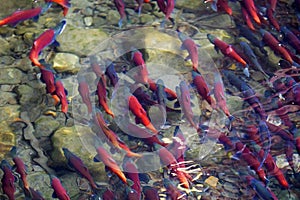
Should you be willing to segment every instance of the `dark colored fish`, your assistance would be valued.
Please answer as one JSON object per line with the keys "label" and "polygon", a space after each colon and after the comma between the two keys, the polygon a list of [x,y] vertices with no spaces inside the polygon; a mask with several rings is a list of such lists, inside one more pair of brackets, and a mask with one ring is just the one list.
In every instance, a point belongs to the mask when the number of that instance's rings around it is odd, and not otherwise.
{"label": "dark colored fish", "polygon": [[300,39],[291,31],[285,26],[283,26],[283,28],[282,26],[280,30],[284,35],[284,40],[286,41],[295,49],[298,54],[300,54]]}
{"label": "dark colored fish", "polygon": [[7,195],[8,199],[11,200],[15,200],[14,192],[16,191],[16,188],[14,184],[15,180],[15,178],[12,171],[10,164],[5,160],[2,160],[0,166],[3,172],[3,176],[1,180],[2,186],[2,190],[5,195]]}
{"label": "dark colored fish", "polygon": [[128,198],[131,199],[135,199],[139,200],[141,199],[141,195],[142,191],[141,185],[139,177],[139,173],[136,167],[132,162],[130,159],[125,158],[123,164],[123,170],[125,171],[125,175],[128,179],[132,180],[133,184],[131,187],[132,191],[129,191]]}
{"label": "dark colored fish", "polygon": [[71,200],[68,194],[67,193],[66,189],[63,187],[59,179],[56,177],[52,175],[50,176],[51,182],[51,187],[53,188],[54,192],[52,197],[54,198],[58,198],[60,200]]}
{"label": "dark colored fish", "polygon": [[80,158],[78,157],[66,148],[62,148],[62,149],[70,167],[74,169],[81,175],[88,180],[93,190],[94,190],[98,188],[91,175],[88,169]]}
{"label": "dark colored fish", "polygon": [[125,4],[123,0],[114,0],[114,3],[120,15],[120,19],[118,23],[119,28],[123,27],[122,26],[123,21],[126,17],[125,8]]}
{"label": "dark colored fish", "polygon": [[273,25],[276,30],[278,31],[280,30],[280,26],[277,20],[274,16],[274,12],[269,6],[267,9],[267,16],[271,25]]}
{"label": "dark colored fish", "polygon": [[192,70],[193,84],[194,84],[199,95],[204,99],[213,107],[215,107],[216,102],[214,100],[211,96],[210,93],[208,86],[202,75],[200,73],[193,71]]}
{"label": "dark colored fish", "polygon": [[143,189],[144,198],[146,198],[143,200],[160,200],[160,198],[158,194],[158,190],[152,187],[148,186],[144,186]]}
{"label": "dark colored fish", "polygon": [[105,75],[106,74],[110,80],[110,82],[113,86],[114,88],[117,83],[118,81],[118,76],[115,70],[114,65],[112,62],[106,69]]}
{"label": "dark colored fish", "polygon": [[267,115],[258,98],[255,94],[255,91],[245,82],[239,78],[232,72],[227,70],[223,70],[223,74],[226,76],[230,83],[238,89],[241,93],[245,101],[246,101],[249,103],[256,113],[260,115],[261,119],[265,121],[267,119]]}
{"label": "dark colored fish", "polygon": [[246,176],[245,178],[250,185],[255,191],[260,198],[264,200],[277,200],[277,198],[272,191],[267,188],[263,183],[256,179],[251,176]]}
{"label": "dark colored fish", "polygon": [[27,180],[27,174],[26,167],[23,161],[20,157],[17,156],[16,148],[15,146],[11,149],[10,153],[13,159],[14,164],[15,162],[16,170],[16,171],[19,175],[20,173],[21,179],[23,183],[24,188],[29,192],[29,184]]}

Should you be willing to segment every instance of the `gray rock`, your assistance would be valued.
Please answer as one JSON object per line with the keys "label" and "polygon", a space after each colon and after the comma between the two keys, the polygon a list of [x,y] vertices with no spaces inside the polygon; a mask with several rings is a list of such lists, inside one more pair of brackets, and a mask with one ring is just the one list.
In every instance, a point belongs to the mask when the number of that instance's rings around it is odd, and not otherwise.
{"label": "gray rock", "polygon": [[0,38],[0,47],[1,45],[0,51],[0,55],[7,55],[10,51],[10,46],[8,41],[1,37]]}
{"label": "gray rock", "polygon": [[36,103],[40,97],[40,95],[37,95],[37,93],[36,89],[28,85],[24,84],[22,85],[17,86],[16,92],[19,98],[19,102],[21,105],[25,105],[29,103],[30,104],[36,104]]}
{"label": "gray rock", "polygon": [[209,6],[208,4],[204,4],[203,1],[191,0],[177,0],[175,6],[176,8],[180,9],[184,8],[182,9],[188,9],[195,10],[195,8],[200,9],[198,8],[202,8],[204,9],[208,6]]}
{"label": "gray rock", "polygon": [[73,53],[79,56],[85,56],[94,54],[98,51],[99,47],[101,50],[101,48],[105,49],[106,47],[105,46],[101,46],[101,42],[108,38],[107,34],[100,29],[88,29],[78,28],[68,25],[65,29],[63,33],[57,39],[59,43],[60,41],[60,48],[59,46],[60,51],[65,52]]}
{"label": "gray rock", "polygon": [[22,82],[22,78],[24,74],[18,69],[12,68],[6,68],[8,69],[4,69],[0,70],[0,84],[18,84]]}
{"label": "gray rock", "polygon": [[15,59],[13,57],[9,56],[4,56],[0,57],[0,67],[6,68],[7,66],[12,64],[13,63]]}
{"label": "gray rock", "polygon": [[60,125],[60,123],[52,117],[50,116],[40,116],[35,122],[35,135],[37,138],[46,137],[50,136]]}
{"label": "gray rock", "polygon": [[115,25],[117,25],[120,18],[120,16],[118,12],[119,11],[113,10],[109,10],[107,14],[106,20],[107,18],[107,23]]}
{"label": "gray rock", "polygon": [[16,94],[15,94],[11,92],[2,92],[1,90],[0,95],[0,106],[3,106],[8,104],[13,105],[17,104]]}
{"label": "gray rock", "polygon": [[148,24],[153,22],[154,20],[154,16],[149,14],[141,14],[140,21],[142,24]]}
{"label": "gray rock", "polygon": [[78,72],[80,68],[79,61],[79,57],[73,54],[67,53],[57,53],[53,61],[53,68],[58,72],[69,72],[74,74]]}

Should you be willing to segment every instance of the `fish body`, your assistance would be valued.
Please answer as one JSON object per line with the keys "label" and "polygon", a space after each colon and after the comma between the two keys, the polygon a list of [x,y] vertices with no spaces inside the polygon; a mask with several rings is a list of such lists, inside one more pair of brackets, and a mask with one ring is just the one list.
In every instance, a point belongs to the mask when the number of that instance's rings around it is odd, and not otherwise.
{"label": "fish body", "polygon": [[277,2],[277,0],[268,0],[268,5],[269,3],[270,8],[274,13],[276,8]]}
{"label": "fish body", "polygon": [[66,91],[63,85],[62,81],[57,78],[56,80],[55,78],[55,92],[58,97],[59,97],[61,105],[61,111],[66,114],[68,111],[68,103]]}
{"label": "fish body", "polygon": [[225,94],[224,87],[222,82],[219,76],[217,75],[215,75],[214,91],[214,95],[216,100],[217,105],[222,109],[224,113],[227,117],[231,117],[231,115],[227,106],[227,104]]}
{"label": "fish body", "polygon": [[140,17],[142,9],[142,8],[144,1],[145,0],[136,0],[136,1],[138,4],[138,14]]}
{"label": "fish body", "polygon": [[123,0],[114,0],[114,3],[120,15],[120,18],[118,24],[121,29],[123,21],[126,17],[125,8],[125,4]]}
{"label": "fish body", "polygon": [[137,168],[136,167],[128,158],[125,162],[124,160],[123,169],[127,178],[133,181],[133,186],[132,184],[131,189],[134,191],[130,191],[129,197],[130,196],[134,196],[134,198],[140,200],[141,198],[141,196],[142,190],[140,181]]}
{"label": "fish body", "polygon": [[157,136],[158,135],[154,135],[148,132],[147,129],[145,129],[134,124],[130,123],[127,124],[127,129],[129,132],[131,136],[142,139],[143,141],[149,145],[154,145],[156,143],[162,146],[167,146],[168,144],[160,140]]}
{"label": "fish body", "polygon": [[232,15],[232,10],[229,6],[228,4],[228,0],[207,0],[203,3],[211,2],[211,8],[215,11],[220,12],[225,11],[228,15]]}
{"label": "fish body", "polygon": [[263,41],[276,53],[280,55],[291,64],[294,64],[294,62],[292,58],[288,52],[279,42],[272,34],[265,30],[261,29],[260,28],[260,32],[263,38]]}
{"label": "fish body", "polygon": [[156,83],[157,87],[156,95],[157,97],[158,104],[162,106],[162,109],[166,110],[167,100],[167,95],[165,91],[165,86],[163,80],[159,79],[158,79]]}
{"label": "fish body", "polygon": [[255,191],[260,198],[266,200],[277,200],[277,198],[263,183],[256,179],[251,176],[246,176],[246,180]]}
{"label": "fish body", "polygon": [[300,39],[291,31],[285,26],[281,27],[281,31],[284,35],[284,39],[295,49],[298,54],[300,54]]}
{"label": "fish body", "polygon": [[280,26],[278,22],[274,16],[274,11],[269,7],[268,7],[266,13],[269,20],[271,24],[272,25],[273,25],[276,30],[279,31],[280,31]]}
{"label": "fish body", "polygon": [[267,77],[269,77],[265,72],[262,67],[258,61],[256,56],[251,48],[247,42],[242,41],[241,43],[240,41],[240,46],[242,47],[243,51],[247,56],[255,67],[259,70]]}
{"label": "fish body", "polygon": [[208,86],[202,75],[200,73],[193,71],[192,70],[193,84],[194,84],[199,95],[204,99],[213,107],[215,106],[215,102],[211,96],[210,93]]}
{"label": "fish body", "polygon": [[148,77],[149,73],[141,52],[137,50],[134,50],[133,49],[131,58],[134,64],[137,68],[138,69],[137,73],[137,77],[136,75],[135,80],[136,82],[145,84],[148,83]]}
{"label": "fish body", "polygon": [[244,6],[247,11],[252,18],[257,24],[261,25],[261,23],[260,18],[259,18],[257,9],[253,0],[245,0],[243,1],[242,2],[242,6]]}
{"label": "fish body", "polygon": [[58,198],[60,200],[70,200],[70,198],[67,193],[67,192],[63,186],[62,185],[60,181],[57,177],[53,176],[51,176],[51,187],[53,188],[54,192],[53,194],[54,198]]}
{"label": "fish body", "polygon": [[118,76],[115,70],[114,65],[112,62],[106,69],[105,73],[108,77],[110,81],[110,82],[113,86],[114,88],[117,83],[118,81]]}
{"label": "fish body", "polygon": [[0,166],[3,172],[3,176],[1,180],[2,186],[2,192],[7,195],[8,199],[11,200],[15,200],[14,192],[16,191],[16,188],[14,184],[15,180],[15,178],[11,169],[11,167],[9,163],[5,160],[2,160]]}
{"label": "fish body", "polygon": [[215,49],[218,51],[219,50],[221,51],[223,55],[231,58],[240,63],[244,68],[244,73],[248,78],[250,75],[249,76],[248,65],[246,61],[234,50],[232,46],[221,40],[210,34],[207,34],[207,37],[211,43],[215,45]]}
{"label": "fish body", "polygon": [[265,183],[266,183],[267,179],[266,180],[266,175],[263,169],[259,169],[260,163],[250,150],[249,148],[244,145],[244,144],[239,141],[235,143],[235,148],[238,153],[239,151],[239,153],[243,159],[256,173],[260,179],[261,180]]}
{"label": "fish body", "polygon": [[255,94],[255,91],[245,82],[241,79],[237,77],[234,73],[228,70],[223,70],[223,74],[226,76],[230,83],[236,87],[241,93],[244,99],[254,110],[260,117],[261,119],[265,121],[267,119],[267,115],[258,98]]}
{"label": "fish body", "polygon": [[246,9],[246,8],[242,6],[241,8],[242,12],[242,14],[246,23],[250,30],[254,31],[256,30],[250,18],[249,14]]}
{"label": "fish body", "polygon": [[126,184],[127,184],[127,180],[125,175],[122,171],[119,166],[116,162],[103,147],[99,146],[96,150],[97,150],[97,156],[104,164],[107,167],[115,174]]}
{"label": "fish body", "polygon": [[102,76],[103,73],[101,68],[97,61],[97,58],[94,56],[90,56],[90,65],[92,69],[92,70],[96,75],[98,78]]}
{"label": "fish body", "polygon": [[157,189],[154,188],[149,186],[144,186],[143,188],[144,200],[160,200],[160,199]]}
{"label": "fish body", "polygon": [[50,45],[54,43],[57,45],[59,45],[57,41],[56,43],[56,37],[63,31],[66,24],[66,20],[62,20],[57,26],[52,29],[49,29],[44,32],[34,41],[33,45],[29,54],[29,59],[31,60],[32,64],[40,68],[44,68],[38,59],[39,55],[43,49]]}
{"label": "fish body", "polygon": [[[173,100],[177,99],[177,95],[176,92],[166,87],[164,89],[168,99]],[[157,84],[151,79],[148,79],[149,89],[154,92],[157,92],[158,86],[157,88]]]}
{"label": "fish body", "polygon": [[185,81],[181,81],[178,88],[178,86],[177,85],[176,90],[176,91],[178,99],[180,105],[182,110],[185,117],[192,127],[193,127],[197,130],[198,128],[193,119],[194,115],[192,109],[189,89]]}
{"label": "fish body", "polygon": [[99,103],[102,107],[106,113],[114,118],[114,114],[110,109],[107,102],[106,91],[106,80],[104,74],[102,74],[97,84],[97,94]]}
{"label": "fish body", "polygon": [[162,13],[166,14],[166,5],[165,0],[156,0],[158,6],[161,12],[164,12]]}
{"label": "fish body", "polygon": [[179,190],[169,179],[164,178],[163,181],[164,187],[166,188],[168,197],[172,200],[176,200],[180,199],[182,200],[186,199],[186,195]]}
{"label": "fish body", "polygon": [[16,26],[19,23],[28,19],[35,18],[37,18],[42,12],[43,8],[41,7],[36,7],[36,8],[25,10],[18,10],[16,11],[11,15],[1,20],[0,21],[0,26],[6,25],[8,24],[12,26]]}
{"label": "fish body", "polygon": [[157,134],[158,132],[149,119],[146,112],[135,96],[131,95],[128,98],[129,110],[136,116],[137,120],[143,124],[143,125],[154,133]]}
{"label": "fish body", "polygon": [[175,7],[175,0],[166,0],[165,16],[165,19],[170,19],[171,14],[173,11]]}
{"label": "fish body", "polygon": [[47,67],[39,69],[41,70],[41,81],[45,83],[46,85],[46,92],[50,94],[53,94],[55,91],[55,83],[54,85],[55,80],[55,76],[52,69],[51,69]]}
{"label": "fish body", "polygon": [[71,7],[70,0],[45,0],[45,2],[51,2],[59,4],[63,9],[63,15],[66,16],[70,7]]}
{"label": "fish body", "polygon": [[78,91],[82,99],[83,103],[87,106],[88,110],[88,113],[91,113],[92,111],[92,105],[90,97],[89,87],[87,83],[84,79],[81,79],[77,82],[79,83],[78,86]]}
{"label": "fish body", "polygon": [[68,165],[74,169],[81,175],[88,180],[90,184],[93,189],[97,189],[97,186],[94,181],[91,174],[90,173],[88,169],[80,158],[78,157],[66,148],[62,148],[63,151],[66,158],[68,162]]}
{"label": "fish body", "polygon": [[29,190],[29,184],[27,180],[27,174],[26,167],[23,161],[20,157],[17,156],[16,152],[16,148],[15,146],[11,149],[10,153],[13,159],[13,161],[15,164],[16,168],[16,172],[19,174],[20,174],[22,182],[23,182],[24,187],[28,192]]}
{"label": "fish body", "polygon": [[[283,188],[287,189],[289,188],[289,184],[288,183],[284,176],[283,172],[279,169],[270,153],[269,152],[265,160],[264,165],[268,172],[277,179],[277,180]],[[264,158],[265,154],[264,150],[262,148],[258,153],[259,157],[262,159]]]}
{"label": "fish body", "polygon": [[180,39],[182,43],[181,48],[182,49],[186,49],[188,51],[189,55],[186,59],[191,59],[191,60],[193,64],[193,69],[194,71],[198,71],[198,50],[197,46],[193,40],[182,33],[180,32],[178,32],[179,39]]}
{"label": "fish body", "polygon": [[[94,122],[101,128],[102,132],[105,136],[112,144],[116,148],[125,150],[127,154],[127,156],[132,157],[132,156],[137,157],[141,157],[141,155],[130,151],[129,147],[122,141],[119,138],[107,125],[104,120],[102,115],[101,112],[96,112],[93,117],[94,118]],[[102,136],[101,134],[100,137]]]}

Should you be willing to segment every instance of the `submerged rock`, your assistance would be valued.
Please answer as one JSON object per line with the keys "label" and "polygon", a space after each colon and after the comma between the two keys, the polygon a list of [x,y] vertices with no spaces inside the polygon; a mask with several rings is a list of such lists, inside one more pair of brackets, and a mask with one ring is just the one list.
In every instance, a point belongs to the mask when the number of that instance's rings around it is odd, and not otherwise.
{"label": "submerged rock", "polygon": [[1,69],[0,72],[0,84],[18,84],[22,82],[23,73],[18,69],[12,68],[8,68],[6,69]]}
{"label": "submerged rock", "polygon": [[42,116],[36,120],[35,123],[35,135],[37,138],[44,137],[48,137],[60,126],[60,122],[53,118],[54,117],[48,116]]}
{"label": "submerged rock", "polygon": [[60,44],[60,48],[59,46],[60,51],[65,52],[73,53],[79,56],[85,56],[93,54],[98,51],[96,50],[100,48],[106,49],[104,48],[106,47],[98,47],[100,46],[102,41],[108,38],[107,34],[100,29],[88,29],[78,28],[68,25],[65,29],[63,33],[57,39]]}
{"label": "submerged rock", "polygon": [[57,53],[55,56],[53,63],[53,67],[56,71],[61,73],[62,72],[69,72],[73,74],[77,73],[78,72],[80,68],[79,61],[79,57],[73,54],[67,53]]}

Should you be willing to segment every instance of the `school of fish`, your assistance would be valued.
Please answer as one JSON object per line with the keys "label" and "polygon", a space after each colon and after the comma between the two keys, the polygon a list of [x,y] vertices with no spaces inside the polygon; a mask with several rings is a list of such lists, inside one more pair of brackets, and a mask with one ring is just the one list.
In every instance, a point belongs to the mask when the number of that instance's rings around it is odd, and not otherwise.
{"label": "school of fish", "polygon": [[[208,3],[214,11],[230,15],[236,22],[239,35],[247,40],[232,45],[220,39],[217,35],[207,34],[207,40],[211,42],[217,52],[221,52],[227,62],[225,66],[217,66],[220,72],[214,75],[214,86],[210,87],[201,73],[198,52],[199,45],[183,32],[177,29],[178,37],[182,44],[180,50],[188,52],[188,57],[184,60],[192,63],[189,73],[192,81],[182,80],[174,91],[164,85],[162,79],[152,80],[148,69],[143,50],[133,47],[128,60],[130,67],[138,70],[134,79],[135,90],[131,92],[123,99],[127,105],[131,116],[135,117],[135,122],[130,121],[125,125],[131,135],[144,142],[149,151],[157,151],[164,173],[161,178],[163,180],[160,187],[164,187],[166,199],[199,199],[197,193],[193,193],[192,189],[197,182],[195,175],[186,170],[189,166],[184,153],[188,150],[182,130],[174,123],[175,129],[172,142],[162,140],[164,132],[152,123],[147,108],[152,105],[159,105],[162,113],[181,112],[187,122],[201,138],[214,140],[223,145],[230,158],[241,165],[248,166],[248,171],[237,171],[237,175],[247,184],[248,189],[253,191],[253,196],[262,199],[277,199],[275,192],[268,187],[270,181],[277,181],[281,190],[291,190],[295,189],[285,175],[289,169],[299,182],[299,169],[293,160],[295,154],[300,155],[299,107],[300,103],[300,55],[300,29],[298,20],[298,27],[282,24],[276,18],[278,1],[274,0],[255,1],[251,0],[230,1],[222,0],[207,0],[202,3]],[[97,152],[94,162],[103,162],[108,173],[118,178],[125,189],[123,199],[137,200],[144,199],[160,199],[159,188],[144,184],[144,178],[135,164],[143,155],[134,149],[130,149],[126,141],[122,141],[118,134],[106,121],[104,116],[114,119],[115,115],[109,105],[108,88],[118,88],[118,73],[124,73],[116,70],[113,61],[103,72],[96,57],[90,57],[90,67],[98,79],[96,94],[98,101],[97,107],[92,106],[91,98],[92,94],[85,76],[78,76],[78,91],[91,117],[90,122],[98,128],[96,135],[101,140],[126,154],[121,166],[112,158],[112,152],[100,145],[94,147]],[[56,39],[62,33],[68,21],[63,20],[56,26],[47,30],[35,39],[28,56],[34,67],[40,68],[41,80],[45,85],[47,94],[51,95],[57,108],[65,115],[67,121],[70,117],[68,107],[68,94],[57,72],[53,69],[51,64],[39,58],[42,51],[47,47],[60,46]],[[42,200],[42,194],[32,189],[26,178],[27,174],[25,163],[18,157],[17,148],[13,146],[10,155],[15,166],[15,171],[7,160],[2,160],[0,165],[3,172],[1,183],[2,192],[10,200],[15,200],[16,182],[16,174],[18,174],[26,199]],[[110,200],[116,199],[112,190],[97,184],[82,159],[66,148],[61,149],[70,167],[89,182],[91,191],[87,198]],[[63,8],[63,15],[66,16],[71,5],[70,0],[45,0],[45,5],[28,10],[19,10],[0,21],[0,26],[15,26],[25,20],[36,20],[48,10],[54,2]],[[191,99],[191,91],[195,91],[201,101],[206,101],[209,107],[226,115],[226,124],[221,130],[208,126],[201,119],[199,123],[195,118],[201,118],[194,113]],[[165,16],[161,23],[161,28],[167,29],[170,21],[172,26],[176,24],[176,19],[171,17],[176,4],[175,0],[139,1],[137,3],[137,15],[143,13],[143,3],[155,3]],[[54,199],[65,200],[71,199],[66,188],[54,174],[49,174]],[[278,137],[289,165],[288,169],[279,168],[274,158],[273,147]],[[113,0],[120,15],[119,28],[130,26],[130,20],[126,12],[126,0]],[[263,97],[249,83],[254,71],[259,71],[264,77],[263,85],[267,89]],[[271,70],[263,65],[259,56],[268,59],[267,48],[274,52],[281,59],[280,64]],[[245,109],[241,111],[230,111],[227,104],[228,95],[238,96],[243,100]],[[295,15],[300,15],[300,0],[295,0],[293,5]],[[276,125],[269,120],[271,115],[279,118],[282,123]],[[240,12],[233,11],[229,5],[233,3],[240,4]],[[177,108],[170,107],[169,101],[177,101]],[[209,199],[204,190],[200,195],[204,199]]]}

